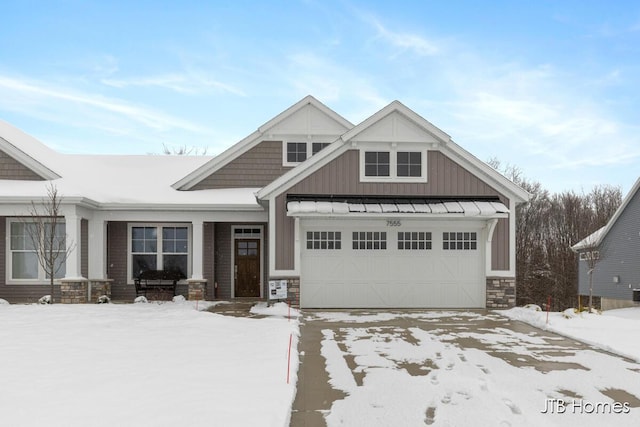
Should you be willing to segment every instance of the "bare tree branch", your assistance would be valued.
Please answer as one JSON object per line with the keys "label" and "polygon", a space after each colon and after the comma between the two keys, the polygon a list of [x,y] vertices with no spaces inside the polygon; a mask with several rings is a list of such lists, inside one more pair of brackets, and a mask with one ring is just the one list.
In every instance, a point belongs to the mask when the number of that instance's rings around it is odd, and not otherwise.
{"label": "bare tree branch", "polygon": [[47,196],[39,205],[32,201],[29,216],[23,219],[25,230],[29,237],[36,255],[39,264],[44,271],[45,277],[49,279],[51,291],[51,299],[53,303],[54,293],[54,281],[75,246],[75,242],[67,242],[65,225],[60,210],[61,199],[55,186],[51,183],[47,188]]}

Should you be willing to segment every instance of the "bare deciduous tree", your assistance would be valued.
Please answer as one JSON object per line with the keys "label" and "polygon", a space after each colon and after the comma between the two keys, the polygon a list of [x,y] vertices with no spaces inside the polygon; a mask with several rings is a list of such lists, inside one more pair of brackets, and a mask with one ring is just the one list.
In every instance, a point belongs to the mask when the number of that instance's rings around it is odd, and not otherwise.
{"label": "bare deciduous tree", "polygon": [[28,217],[23,219],[26,231],[32,243],[39,264],[45,272],[45,277],[49,279],[51,296],[51,300],[53,304],[54,292],[54,280],[64,265],[75,245],[74,242],[68,242],[66,236],[66,229],[60,211],[61,198],[56,187],[51,183],[47,188],[47,196],[39,205],[32,201]]}
{"label": "bare deciduous tree", "polygon": [[188,147],[184,145],[177,147],[169,147],[165,144],[163,144],[163,154],[168,155],[201,155],[203,156],[207,154],[207,147],[200,149],[196,147]]}
{"label": "bare deciduous tree", "polygon": [[487,163],[530,193],[531,197],[528,203],[518,206],[516,210],[517,233],[516,238],[516,263],[517,305],[523,305],[529,303],[543,305],[551,295],[553,309],[563,309],[576,303],[578,276],[578,265],[575,254],[570,247],[606,224],[621,203],[622,197],[620,187],[596,186],[588,193],[579,194],[572,191],[567,191],[557,194],[551,194],[542,187],[540,183],[527,181],[518,168],[510,165],[502,165],[500,161],[494,158]]}

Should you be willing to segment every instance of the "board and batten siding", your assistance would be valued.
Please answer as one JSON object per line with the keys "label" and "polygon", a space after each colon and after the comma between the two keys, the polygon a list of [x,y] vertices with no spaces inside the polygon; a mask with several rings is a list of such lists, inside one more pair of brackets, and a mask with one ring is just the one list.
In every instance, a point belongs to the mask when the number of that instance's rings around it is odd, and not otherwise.
{"label": "board and batten siding", "polygon": [[[487,184],[439,151],[428,151],[427,168],[428,179],[426,183],[392,183],[360,182],[359,167],[359,150],[349,150],[330,162],[308,177],[293,186],[276,198],[276,270],[290,270],[294,268],[294,219],[286,216],[286,194],[355,195],[441,196],[497,196],[505,205],[509,206],[509,200]],[[492,270],[509,270],[509,219],[500,219],[494,233],[492,245]]]}
{"label": "board and batten siding", "polygon": [[[600,257],[595,267],[593,275],[593,295],[614,299],[631,300],[633,289],[640,289],[640,191],[637,191],[606,235],[599,249]],[[579,260],[579,294],[584,295],[589,295],[589,278],[587,273],[588,267],[587,261]],[[618,283],[613,282],[615,276],[619,277]]]}
{"label": "board and batten siding", "polygon": [[0,179],[5,180],[44,180],[43,178],[7,154],[3,151],[0,151]]}
{"label": "board and batten siding", "polygon": [[240,188],[263,187],[267,185],[280,176],[292,168],[283,166],[282,141],[262,141],[257,145],[228,163],[212,174],[204,179],[193,187],[192,190],[228,188]]}

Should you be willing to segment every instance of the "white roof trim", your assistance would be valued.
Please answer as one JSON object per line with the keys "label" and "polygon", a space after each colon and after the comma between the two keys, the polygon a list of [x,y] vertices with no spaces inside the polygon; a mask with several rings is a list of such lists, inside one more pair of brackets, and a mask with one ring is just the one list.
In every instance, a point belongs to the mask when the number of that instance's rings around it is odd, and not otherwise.
{"label": "white roof trim", "polygon": [[476,201],[451,201],[432,203],[402,202],[362,203],[316,201],[309,201],[291,201],[287,203],[287,215],[300,217],[305,216],[347,216],[358,215],[395,216],[399,215],[406,216],[416,215],[431,216],[448,216],[471,217],[485,219],[506,217],[510,210],[503,204],[498,202]]}
{"label": "white roof trim", "polygon": [[393,112],[399,112],[428,133],[445,143],[449,141],[451,137],[443,131],[410,109],[400,102],[396,100],[374,114],[344,134],[341,138],[345,141],[353,139],[354,137]]}
{"label": "white roof trim", "polygon": [[354,125],[343,117],[323,104],[311,95],[309,95],[304,98],[264,124],[251,134],[232,146],[216,157],[193,172],[173,184],[172,187],[179,190],[188,190],[192,188],[205,178],[218,170],[240,155],[252,148],[258,143],[268,134],[269,130],[307,105],[311,105],[316,108],[347,129],[351,129]]}
{"label": "white roof trim", "polygon": [[52,160],[57,153],[53,152],[40,141],[17,128],[5,122],[0,120],[0,149],[20,163],[41,177],[45,180],[54,180],[62,177],[42,162],[43,159]]}
{"label": "white roof trim", "polygon": [[283,190],[295,184],[313,173],[318,169],[348,149],[347,142],[352,138],[388,115],[396,111],[404,115],[418,126],[441,141],[440,149],[445,154],[461,162],[462,167],[469,167],[471,173],[477,176],[484,176],[490,179],[489,185],[494,185],[498,191],[502,192],[516,203],[528,201],[530,197],[529,193],[477,158],[451,140],[450,136],[442,131],[398,101],[394,101],[355,127],[345,133],[335,142],[297,167],[278,178],[260,190],[256,195],[261,200],[280,194]]}
{"label": "white roof trim", "polygon": [[623,200],[621,204],[607,224],[571,247],[573,251],[577,251],[588,248],[599,246],[627,206],[636,193],[640,190],[640,178],[638,178],[632,188]]}

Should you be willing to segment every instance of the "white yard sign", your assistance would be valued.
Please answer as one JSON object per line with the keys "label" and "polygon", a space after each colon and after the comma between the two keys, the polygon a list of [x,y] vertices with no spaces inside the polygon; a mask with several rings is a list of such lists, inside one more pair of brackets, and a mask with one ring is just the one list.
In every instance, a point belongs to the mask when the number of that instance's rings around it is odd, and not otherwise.
{"label": "white yard sign", "polygon": [[287,299],[287,280],[276,280],[274,281],[269,281],[269,300],[283,300]]}

